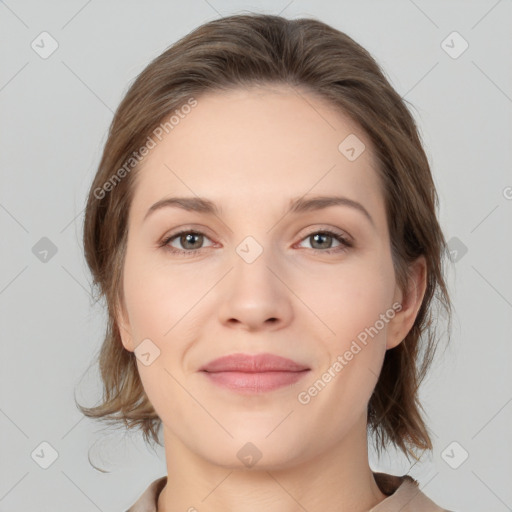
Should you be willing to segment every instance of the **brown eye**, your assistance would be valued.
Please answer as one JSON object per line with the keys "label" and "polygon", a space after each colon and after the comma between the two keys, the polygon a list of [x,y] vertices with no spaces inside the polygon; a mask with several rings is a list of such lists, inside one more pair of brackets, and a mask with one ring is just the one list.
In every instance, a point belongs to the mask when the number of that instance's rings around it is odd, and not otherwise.
{"label": "brown eye", "polygon": [[180,235],[179,240],[182,247],[186,249],[198,249],[202,245],[203,239],[203,235],[195,233],[184,234]]}
{"label": "brown eye", "polygon": [[[311,249],[327,253],[341,252],[352,246],[352,243],[340,233],[326,230],[312,232],[302,240],[309,240],[311,245]],[[333,240],[338,242],[339,244],[333,248]]]}
{"label": "brown eye", "polygon": [[[203,244],[205,240],[210,240],[203,233],[191,230],[187,230],[172,235],[166,238],[162,241],[161,246],[167,248],[170,252],[188,255],[193,255],[203,249]],[[173,245],[170,243],[179,244],[179,246]]]}
{"label": "brown eye", "polygon": [[324,233],[317,233],[310,236],[311,244],[313,248],[323,249],[327,249],[331,248],[334,239],[331,235]]}

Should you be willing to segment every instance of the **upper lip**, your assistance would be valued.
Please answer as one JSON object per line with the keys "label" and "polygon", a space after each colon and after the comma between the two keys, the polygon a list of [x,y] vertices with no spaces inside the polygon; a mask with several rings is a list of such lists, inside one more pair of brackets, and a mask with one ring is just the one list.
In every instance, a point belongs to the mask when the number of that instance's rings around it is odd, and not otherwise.
{"label": "upper lip", "polygon": [[200,368],[200,371],[213,372],[226,372],[231,371],[236,372],[255,373],[277,371],[295,372],[309,370],[309,367],[287,358],[268,353],[252,355],[248,354],[236,353],[221,357],[211,361]]}

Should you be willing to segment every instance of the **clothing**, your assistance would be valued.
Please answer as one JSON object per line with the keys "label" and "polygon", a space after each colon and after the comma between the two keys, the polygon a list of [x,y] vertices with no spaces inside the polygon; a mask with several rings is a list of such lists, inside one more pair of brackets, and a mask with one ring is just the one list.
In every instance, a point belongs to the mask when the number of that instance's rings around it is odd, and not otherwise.
{"label": "clothing", "polygon": [[[383,473],[374,473],[375,480],[382,493],[389,496],[368,512],[450,512],[438,506],[420,491],[417,483],[414,479],[407,475],[401,477],[390,475]],[[157,508],[158,496],[165,486],[167,481],[167,475],[152,482],[142,494],[139,498],[126,512],[157,512]]]}

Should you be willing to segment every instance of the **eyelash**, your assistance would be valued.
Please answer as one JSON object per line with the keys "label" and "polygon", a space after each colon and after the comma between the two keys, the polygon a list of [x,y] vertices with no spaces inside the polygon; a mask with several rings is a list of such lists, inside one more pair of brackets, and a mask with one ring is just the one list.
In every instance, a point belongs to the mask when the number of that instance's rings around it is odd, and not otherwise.
{"label": "eyelash", "polygon": [[[187,257],[192,257],[202,252],[205,247],[197,249],[187,250],[177,249],[168,245],[172,241],[182,235],[186,234],[201,235],[208,238],[205,234],[199,231],[187,229],[189,230],[184,230],[166,237],[160,242],[159,246],[173,254],[180,255]],[[301,239],[301,242],[306,239],[316,234],[328,235],[342,244],[338,247],[324,250],[312,248],[311,250],[327,254],[340,253],[345,251],[353,246],[352,242],[341,233],[326,229],[327,230],[317,230],[311,232]]]}

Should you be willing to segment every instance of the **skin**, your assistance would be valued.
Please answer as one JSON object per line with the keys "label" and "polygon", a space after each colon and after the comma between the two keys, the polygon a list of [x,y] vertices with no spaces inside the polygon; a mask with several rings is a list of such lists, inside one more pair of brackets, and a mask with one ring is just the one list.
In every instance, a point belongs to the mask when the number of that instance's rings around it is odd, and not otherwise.
{"label": "skin", "polygon": [[[262,86],[207,94],[198,98],[198,105],[148,154],[141,167],[130,209],[123,289],[125,301],[118,315],[124,349],[132,351],[148,337],[161,353],[148,367],[136,359],[144,388],[163,424],[168,481],[158,500],[158,512],[193,510],[290,512],[300,510],[367,511],[387,497],[378,489],[368,462],[366,410],[387,350],[399,344],[411,329],[425,291],[425,261],[422,256],[411,268],[410,286],[403,294],[395,280],[383,195],[369,138],[352,120],[312,93],[283,86]],[[293,385],[261,394],[241,394],[215,386],[198,369],[214,358],[237,352],[252,354],[270,352],[309,365],[310,374]],[[298,402],[298,393],[309,389],[360,334],[398,301],[402,308],[307,405]],[[335,194],[360,202],[373,218],[373,224],[360,212],[348,206],[332,206],[323,210],[284,215],[292,198]],[[169,207],[157,210],[143,220],[150,206],[168,196],[206,197],[223,208],[219,216]],[[196,229],[205,235],[190,242],[178,236],[167,246],[189,251],[193,256],[173,254],[158,242],[182,229]],[[350,134],[355,134],[367,147],[355,161],[349,161],[337,147]],[[353,239],[353,246],[329,255],[323,251],[343,247],[334,237],[316,242],[312,235],[325,229],[338,230]],[[253,263],[247,263],[235,250],[248,235],[254,238],[264,251]],[[256,464],[248,468],[236,454],[249,441],[262,453]]]}

